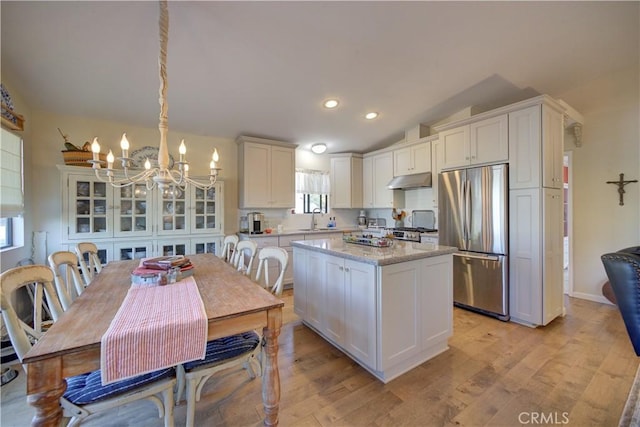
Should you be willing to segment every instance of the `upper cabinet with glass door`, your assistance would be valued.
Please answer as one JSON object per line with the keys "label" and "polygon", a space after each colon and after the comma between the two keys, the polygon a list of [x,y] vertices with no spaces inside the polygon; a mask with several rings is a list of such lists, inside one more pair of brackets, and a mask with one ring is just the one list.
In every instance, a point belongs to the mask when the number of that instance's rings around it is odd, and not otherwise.
{"label": "upper cabinet with glass door", "polygon": [[156,190],[158,194],[160,202],[158,212],[158,226],[157,235],[185,234],[189,232],[189,212],[187,212],[188,202],[188,192],[180,186],[172,185],[167,188]]}
{"label": "upper cabinet with glass door", "polygon": [[152,203],[152,190],[148,190],[144,183],[114,189],[115,196],[114,201],[115,205],[114,210],[114,236],[118,237],[139,236],[146,236],[152,234],[152,221],[151,217]]}
{"label": "upper cabinet with glass door", "polygon": [[224,213],[222,209],[224,196],[223,193],[223,183],[217,182],[215,186],[207,190],[191,187],[191,233],[196,234],[200,234],[204,233],[215,234],[223,232],[223,217]]}
{"label": "upper cabinet with glass door", "polygon": [[145,236],[151,234],[150,208],[152,204],[152,193],[146,189],[145,184],[119,188],[115,188],[108,184],[100,181],[91,175],[71,174],[68,178],[68,187],[69,195],[68,200],[69,226],[68,235],[71,239],[82,238],[125,237]]}
{"label": "upper cabinet with glass door", "polygon": [[68,234],[70,238],[84,238],[109,237],[113,235],[113,188],[105,183],[98,181],[95,177],[87,176],[70,175],[68,179],[68,189],[69,193],[68,204],[69,219],[68,224]]}

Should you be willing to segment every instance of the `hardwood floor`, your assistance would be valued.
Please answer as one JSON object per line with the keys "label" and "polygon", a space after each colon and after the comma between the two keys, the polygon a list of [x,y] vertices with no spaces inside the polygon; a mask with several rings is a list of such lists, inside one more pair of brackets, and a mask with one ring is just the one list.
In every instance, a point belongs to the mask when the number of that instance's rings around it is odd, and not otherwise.
{"label": "hardwood floor", "polygon": [[[633,351],[620,316],[615,307],[567,297],[567,316],[543,328],[533,329],[497,320],[459,309],[454,309],[454,336],[449,340],[450,350],[385,385],[303,325],[293,312],[291,291],[285,291],[284,327],[280,337],[279,363],[281,376],[280,426],[510,426],[527,425],[616,426],[640,361]],[[262,414],[260,380],[250,381],[244,371],[230,371],[209,381],[197,406],[196,424],[200,426],[261,426]],[[25,402],[25,375],[21,372],[18,378],[2,387],[1,422],[2,427],[28,425],[34,411]],[[152,404],[136,403],[89,419],[85,426],[163,426]],[[176,426],[184,424],[186,407],[183,403],[175,408]]]}

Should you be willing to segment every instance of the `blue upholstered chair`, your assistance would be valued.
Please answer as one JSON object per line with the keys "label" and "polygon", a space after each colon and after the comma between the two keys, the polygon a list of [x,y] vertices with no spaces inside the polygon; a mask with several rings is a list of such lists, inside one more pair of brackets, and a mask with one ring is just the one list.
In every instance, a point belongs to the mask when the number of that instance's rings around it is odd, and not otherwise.
{"label": "blue upholstered chair", "polygon": [[640,356],[640,246],[623,249],[614,253],[603,254],[601,258],[615,296],[616,301],[624,322],[635,352],[637,356]]}
{"label": "blue upholstered chair", "polygon": [[[105,386],[101,384],[100,370],[66,379],[67,389],[60,401],[63,411],[63,416],[71,418],[69,426],[79,425],[83,420],[91,415],[134,401],[145,399],[152,401],[157,407],[160,417],[164,416],[165,427],[174,426],[173,413],[174,403],[173,389],[176,384],[175,369],[170,368],[120,381]],[[42,327],[42,311],[45,304],[55,323],[63,312],[53,285],[54,277],[53,271],[45,265],[29,265],[8,270],[0,275],[0,305],[4,322],[16,353],[21,361],[32,346],[32,342],[36,341],[45,333]],[[31,284],[35,285],[34,296],[34,317],[32,326],[26,324],[17,315],[11,301],[15,291]]]}

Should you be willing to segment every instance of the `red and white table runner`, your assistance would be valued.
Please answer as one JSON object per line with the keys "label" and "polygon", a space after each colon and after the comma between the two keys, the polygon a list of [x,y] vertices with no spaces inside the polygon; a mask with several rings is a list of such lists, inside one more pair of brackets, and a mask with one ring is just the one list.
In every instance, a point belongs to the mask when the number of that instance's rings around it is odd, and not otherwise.
{"label": "red and white table runner", "polygon": [[116,315],[101,340],[101,369],[102,383],[106,384],[190,361],[204,358],[206,349],[207,335],[207,315],[195,281],[192,276],[178,282],[165,286],[132,285]]}

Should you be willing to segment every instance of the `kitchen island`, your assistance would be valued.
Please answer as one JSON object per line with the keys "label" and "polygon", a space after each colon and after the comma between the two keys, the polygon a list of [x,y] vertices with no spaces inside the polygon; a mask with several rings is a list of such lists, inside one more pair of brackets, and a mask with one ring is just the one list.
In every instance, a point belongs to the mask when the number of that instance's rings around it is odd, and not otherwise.
{"label": "kitchen island", "polygon": [[319,239],[292,242],[294,254],[294,311],[302,318],[303,322],[353,359],[380,380],[385,383],[448,349],[448,339],[452,334],[453,314],[452,255],[457,249],[452,247],[397,241],[390,247],[373,247],[347,243],[340,239]]}

